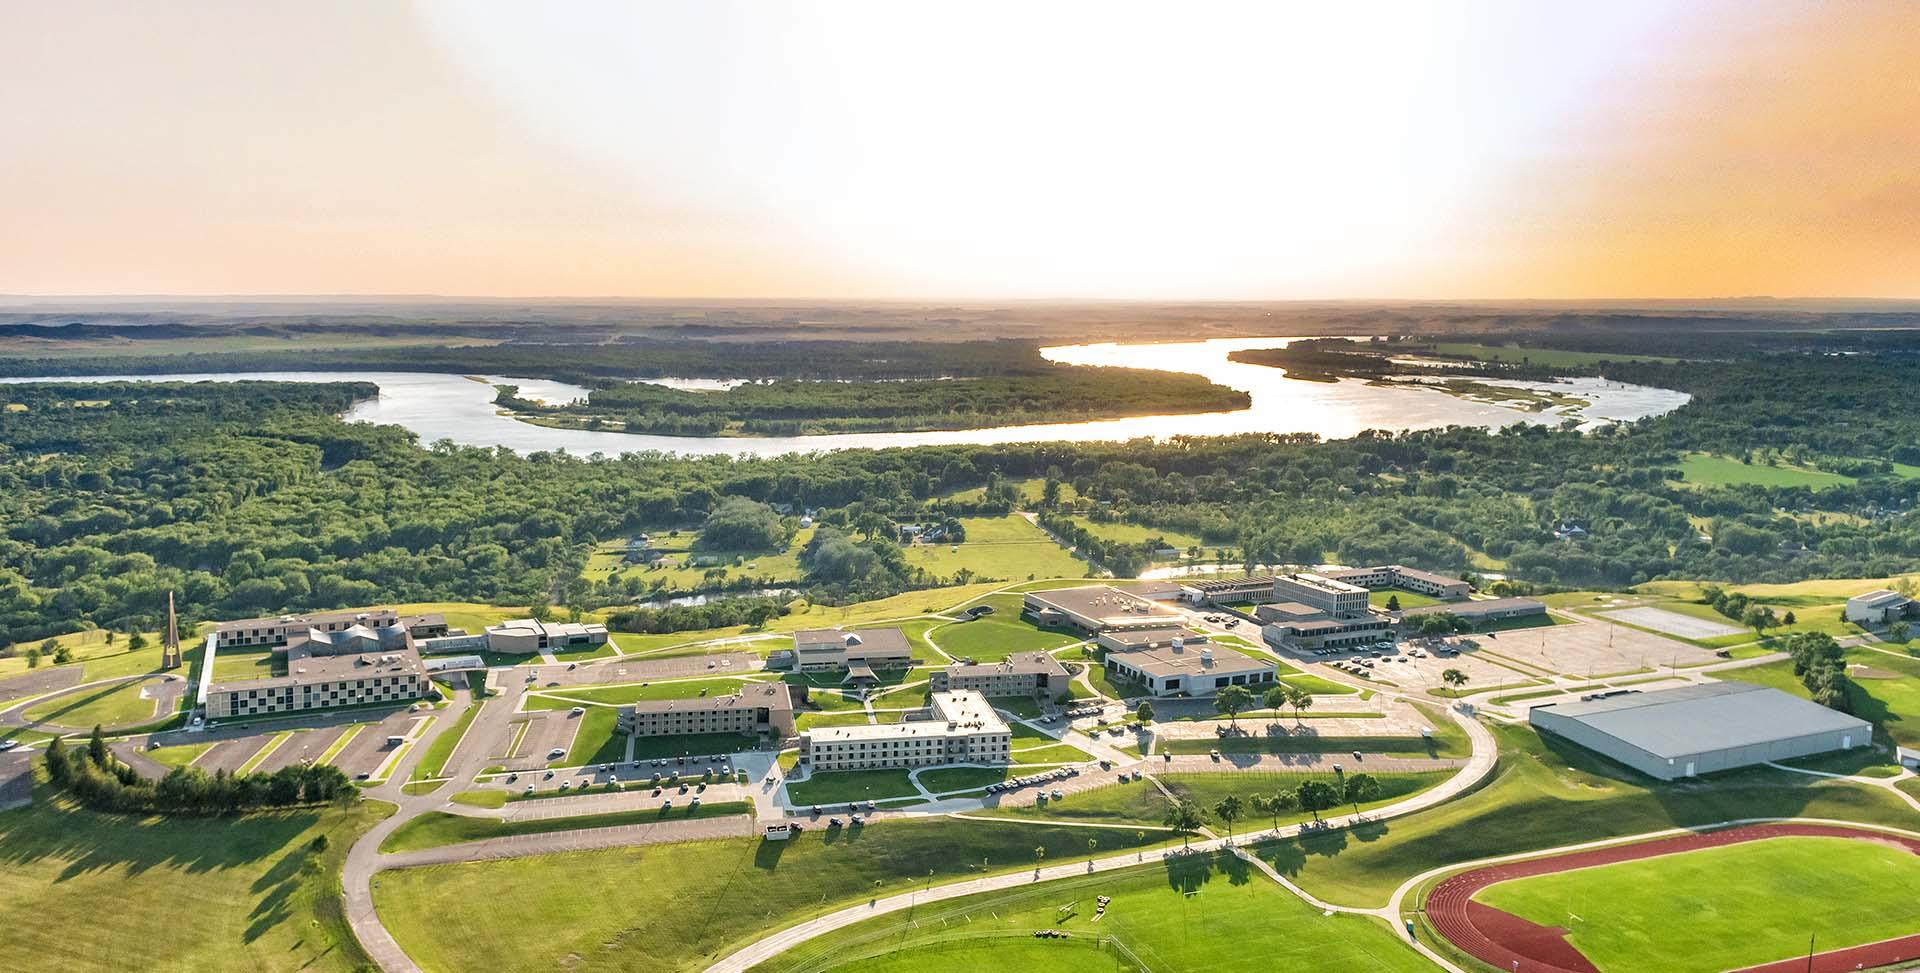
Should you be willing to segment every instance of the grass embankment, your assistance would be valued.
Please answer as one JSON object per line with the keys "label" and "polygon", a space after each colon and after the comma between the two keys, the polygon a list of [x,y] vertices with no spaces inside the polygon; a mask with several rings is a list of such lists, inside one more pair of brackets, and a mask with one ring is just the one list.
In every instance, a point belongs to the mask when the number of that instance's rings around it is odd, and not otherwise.
{"label": "grass embankment", "polygon": [[106,686],[97,686],[66,693],[30,706],[23,714],[30,721],[51,723],[56,726],[89,729],[95,725],[110,727],[137,725],[155,719],[157,715],[155,700],[143,694],[159,683],[151,681],[139,681]]}
{"label": "grass embankment", "polygon": [[[303,970],[348,972],[370,966],[340,912],[339,877],[347,850],[360,835],[393,809],[372,801],[349,809],[316,809],[209,818],[139,817],[101,814],[77,808],[42,785],[33,806],[0,814],[0,951],[12,968],[81,971],[184,969],[211,971]],[[323,849],[312,846],[319,837],[327,838]]]}
{"label": "grass embankment", "polygon": [[1683,826],[1754,817],[1812,816],[1912,826],[1912,809],[1878,788],[1767,769],[1742,770],[1704,780],[1670,783],[1655,782],[1569,743],[1541,736],[1529,727],[1495,726],[1501,758],[1492,780],[1471,794],[1410,817],[1260,845],[1257,854],[1312,893],[1337,904],[1376,907],[1384,905],[1395,887],[1407,878],[1440,865]]}
{"label": "grass embankment", "polygon": [[[1028,806],[997,808],[983,813],[996,817],[1160,826],[1171,802],[1149,781],[1119,783],[1064,796],[1061,800]],[[1247,802],[1314,779],[1339,785],[1337,775],[1246,771],[1211,773],[1166,773],[1153,775],[1177,798],[1193,802],[1209,813],[1225,796],[1234,795]],[[1443,782],[1453,774],[1442,772],[1372,774],[1381,784],[1380,798],[1361,807],[1369,809],[1398,801]],[[1233,823],[1235,833],[1266,829],[1277,824],[1273,816],[1255,813],[1248,805],[1245,816]],[[1279,815],[1277,823],[1282,825],[1308,820],[1314,815],[1303,811]],[[1215,819],[1208,826],[1222,834],[1227,832],[1226,823]],[[1353,811],[1350,805],[1323,812],[1336,815]]]}
{"label": "grass embankment", "polygon": [[485,705],[484,701],[472,702],[458,719],[435,736],[411,775],[412,781],[423,781],[436,780],[441,777],[449,760],[466,735],[471,724]]}
{"label": "grass embankment", "polygon": [[[1920,915],[1911,891],[1920,887],[1920,857],[1888,845],[1842,838],[1781,837],[1505,882],[1480,890],[1475,899],[1544,926],[1570,926],[1569,941],[1602,970],[1666,973],[1744,968],[1802,955],[1812,934],[1822,952],[1911,934]],[[1684,912],[1675,912],[1675,902],[1687,903]]]}
{"label": "grass embankment", "polygon": [[[930,969],[980,971],[1027,969],[1074,973],[1105,973],[1136,968],[1101,941],[1114,938],[1155,971],[1190,971],[1355,970],[1414,973],[1432,967],[1377,920],[1348,915],[1325,916],[1227,852],[1184,856],[1120,872],[1050,882],[970,896],[860,923],[804,944],[755,968],[756,973],[814,973],[827,970],[913,972]],[[1071,934],[1069,939],[1037,939],[1033,933],[1051,928]],[[1096,921],[1096,896],[1111,897],[1103,916]]]}
{"label": "grass embankment", "polygon": [[648,809],[590,815],[509,821],[436,812],[428,812],[408,821],[383,840],[379,850],[383,853],[411,851],[504,837],[666,822],[704,818],[751,814],[754,808],[750,802],[736,801],[676,807],[668,810]]}
{"label": "grass embankment", "polygon": [[[382,873],[374,893],[383,921],[412,958],[428,970],[543,969],[589,957],[608,968],[701,969],[726,952],[773,930],[856,902],[992,872],[1032,869],[1039,848],[1046,863],[1059,864],[1096,854],[1107,855],[1164,837],[1153,832],[1137,839],[1135,830],[941,820],[893,821],[846,829],[810,828],[786,842],[732,839],[646,846],[405,869]],[[612,889],[632,889],[639,875],[646,889],[670,890],[672,894],[609,894]]]}

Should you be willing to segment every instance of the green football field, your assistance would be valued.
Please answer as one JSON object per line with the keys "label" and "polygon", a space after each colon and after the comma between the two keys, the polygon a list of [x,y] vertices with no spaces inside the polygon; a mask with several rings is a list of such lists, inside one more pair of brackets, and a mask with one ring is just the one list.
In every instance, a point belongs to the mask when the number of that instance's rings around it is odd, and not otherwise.
{"label": "green football field", "polygon": [[1920,932],[1920,857],[1902,849],[1867,841],[1826,837],[1782,837],[1503,882],[1481,890],[1474,899],[1544,926],[1569,928],[1569,941],[1604,972],[1707,973],[1804,955],[1811,935],[1821,952]]}

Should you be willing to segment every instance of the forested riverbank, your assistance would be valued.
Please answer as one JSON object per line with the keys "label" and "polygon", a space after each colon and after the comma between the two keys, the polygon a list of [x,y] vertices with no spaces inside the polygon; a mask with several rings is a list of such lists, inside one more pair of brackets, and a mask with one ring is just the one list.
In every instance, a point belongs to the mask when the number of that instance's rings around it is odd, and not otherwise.
{"label": "forested riverbank", "polygon": [[[1542,583],[1611,586],[1668,576],[1753,581],[1888,574],[1920,567],[1920,478],[1912,477],[1920,419],[1906,404],[1920,371],[1910,358],[1807,355],[1695,364],[1636,363],[1609,370],[1621,379],[1683,389],[1693,402],[1666,416],[1590,433],[1543,427],[1435,430],[1324,441],[1309,435],[1258,435],[1112,443],[1046,443],[851,451],[766,458],[588,457],[418,443],[401,428],[343,423],[334,414],[370,389],[362,385],[86,383],[0,386],[0,642],[23,643],[82,625],[151,629],[170,589],[192,619],[389,602],[453,600],[611,608],[639,595],[581,574],[593,544],[663,527],[698,527],[726,496],[815,513],[823,533],[803,560],[797,586],[823,600],[863,598],[947,581],[911,565],[873,519],[924,522],[1026,506],[1192,534],[1236,560],[1367,563],[1398,561],[1435,569],[1483,568]],[[1730,470],[1848,469],[1824,478],[1687,479],[1697,456],[1715,456]],[[1021,500],[1020,481],[1053,481],[1061,488]],[[1580,525],[1580,540],[1556,540],[1556,526]]]}

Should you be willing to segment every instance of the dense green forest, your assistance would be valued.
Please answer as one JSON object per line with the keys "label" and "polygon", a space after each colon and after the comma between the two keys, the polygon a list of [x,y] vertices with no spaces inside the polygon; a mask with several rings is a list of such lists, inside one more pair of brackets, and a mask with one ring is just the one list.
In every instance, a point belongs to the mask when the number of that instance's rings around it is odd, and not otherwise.
{"label": "dense green forest", "polygon": [[1051,365],[1044,372],[1011,376],[916,380],[848,382],[781,380],[747,384],[725,391],[683,391],[641,381],[596,388],[586,402],[554,406],[518,398],[514,387],[502,386],[498,403],[543,424],[648,434],[782,436],[971,428],[1022,423],[1081,421],[1139,415],[1231,411],[1249,407],[1247,393],[1217,385],[1198,375],[1139,369]]}
{"label": "dense green forest", "polygon": [[[638,454],[602,459],[417,443],[403,429],[340,422],[333,415],[370,390],[365,385],[58,384],[0,385],[0,642],[23,643],[82,625],[151,628],[170,589],[195,619],[384,602],[454,600],[616,607],[649,596],[636,572],[609,584],[581,577],[591,544],[644,530],[699,527],[729,497],[819,511],[822,525],[802,559],[805,588],[816,597],[847,600],[948,581],[907,565],[885,532],[861,529],[878,515],[913,520],[1002,511],[1016,501],[1012,483],[1038,477],[1074,487],[1049,515],[1114,519],[1196,534],[1237,560],[1403,562],[1444,570],[1494,562],[1517,578],[1549,584],[1620,585],[1666,576],[1746,581],[1885,574],[1920,567],[1919,479],[1902,476],[1920,443],[1920,416],[1907,402],[1920,383],[1920,364],[1904,356],[1772,355],[1713,363],[1615,365],[1609,378],[1689,391],[1693,401],[1667,416],[1589,434],[1539,426],[1370,434],[1328,443],[1307,435],[1178,439],[1167,442],[961,446],[739,459]],[[1679,463],[1695,450],[1765,462],[1852,463],[1857,475],[1824,488],[1680,483]],[[758,508],[721,517],[772,542],[780,536]],[[1567,521],[1587,528],[1584,540],[1556,541],[1552,528]]]}

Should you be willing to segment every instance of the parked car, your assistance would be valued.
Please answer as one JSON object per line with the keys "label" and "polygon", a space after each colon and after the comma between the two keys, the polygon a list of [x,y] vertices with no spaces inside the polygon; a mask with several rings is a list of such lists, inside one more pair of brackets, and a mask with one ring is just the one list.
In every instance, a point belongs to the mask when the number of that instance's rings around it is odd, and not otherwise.
{"label": "parked car", "polygon": [[548,754],[548,759],[559,759],[565,757],[566,749],[557,747],[550,750]]}

